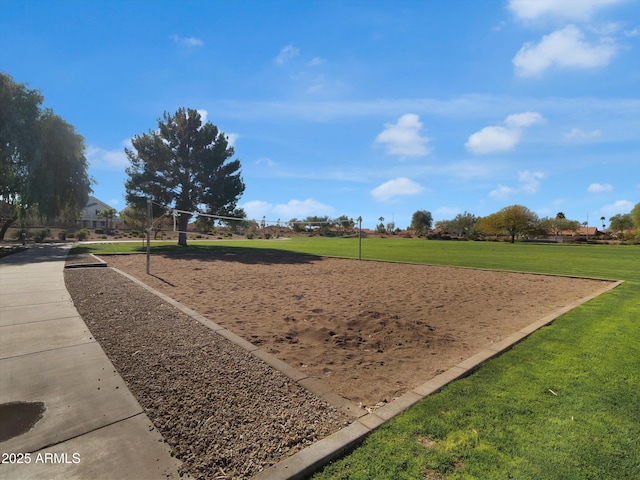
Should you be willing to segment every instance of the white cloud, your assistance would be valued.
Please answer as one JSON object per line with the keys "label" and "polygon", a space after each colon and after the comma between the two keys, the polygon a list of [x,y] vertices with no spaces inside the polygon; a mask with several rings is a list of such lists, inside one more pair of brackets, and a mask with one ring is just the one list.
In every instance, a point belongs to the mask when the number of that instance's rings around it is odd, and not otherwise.
{"label": "white cloud", "polygon": [[420,194],[424,189],[424,187],[413,181],[404,177],[400,177],[384,183],[373,189],[371,193],[375,200],[382,201],[387,201],[398,196],[411,196]]}
{"label": "white cloud", "polygon": [[327,60],[317,56],[312,59],[312,60],[308,62],[308,65],[314,67],[314,66],[318,66],[323,64],[327,62],[325,61]]}
{"label": "white cloud", "polygon": [[94,168],[106,170],[122,170],[131,165],[124,151],[124,147],[132,149],[130,138],[122,142],[123,148],[114,150],[107,150],[91,145],[87,147],[85,154],[90,166]]}
{"label": "white cloud", "polygon": [[239,207],[244,209],[249,219],[262,219],[265,215],[268,220],[276,221],[278,218],[285,221],[295,218],[304,218],[311,215],[320,216],[333,214],[335,210],[332,206],[324,204],[310,198],[305,200],[301,200],[293,199],[285,204],[272,204],[268,202],[257,200],[247,202]]}
{"label": "white cloud", "polygon": [[507,116],[504,122],[508,127],[515,128],[519,128],[528,127],[537,124],[544,123],[544,118],[540,113],[536,112],[526,112],[522,113],[514,114]]}
{"label": "white cloud", "polygon": [[489,193],[490,197],[497,200],[502,200],[508,198],[512,194],[518,191],[510,187],[498,184],[498,187]]}
{"label": "white cloud", "polygon": [[507,127],[499,126],[489,126],[471,135],[465,145],[468,151],[474,154],[484,154],[496,152],[502,152],[512,150],[520,140],[523,128],[544,122],[544,118],[539,112],[527,112],[515,114],[507,116],[504,122]]}
{"label": "white cloud", "polygon": [[607,65],[617,51],[617,47],[614,41],[606,37],[602,37],[599,44],[591,44],[585,41],[583,33],[574,25],[568,25],[563,28],[543,37],[539,43],[528,42],[523,46],[512,60],[517,74],[523,77],[538,76],[548,69],[554,66],[561,68],[595,68]]}
{"label": "white cloud", "polygon": [[545,174],[539,171],[533,172],[527,171],[518,172],[518,181],[519,183],[517,187],[511,187],[499,184],[497,188],[488,193],[490,197],[497,200],[503,200],[514,194],[521,193],[533,194],[537,192],[541,185],[541,180],[545,178]]}
{"label": "white cloud", "polygon": [[613,190],[613,186],[610,184],[593,183],[588,186],[587,191],[590,193],[603,193],[610,192]]}
{"label": "white cloud", "polygon": [[386,144],[386,150],[388,154],[395,155],[402,157],[421,157],[431,153],[427,145],[430,140],[427,136],[421,136],[420,132],[423,126],[418,115],[410,113],[401,116],[395,124],[391,123],[385,123],[385,129],[375,138],[375,143]]}
{"label": "white cloud", "polygon": [[626,200],[619,200],[611,204],[603,206],[600,211],[603,215],[608,217],[613,216],[617,214],[625,214],[630,212],[634,206],[633,202]]}
{"label": "white cloud", "polygon": [[197,111],[200,115],[201,119],[201,123],[204,124],[207,122],[208,111],[203,109],[197,109]]}
{"label": "white cloud", "polygon": [[203,47],[204,43],[202,40],[195,37],[181,37],[175,34],[170,37],[174,42],[187,47]]}
{"label": "white cloud", "polygon": [[535,172],[530,172],[528,171],[518,172],[518,178],[520,185],[519,190],[526,193],[532,194],[537,192],[541,184],[540,180],[545,177],[544,173],[539,171]]}
{"label": "white cloud", "polygon": [[534,20],[543,17],[552,17],[564,19],[581,20],[587,20],[593,16],[597,10],[615,4],[620,3],[625,0],[509,0],[508,8],[517,17],[523,20]]}
{"label": "white cloud", "polygon": [[235,146],[235,143],[240,136],[240,134],[234,133],[226,133],[225,131],[224,135],[225,135],[227,140],[228,146],[233,147]]}
{"label": "white cloud", "polygon": [[475,154],[483,154],[495,152],[506,151],[513,149],[520,139],[520,135],[519,131],[505,128],[500,126],[489,126],[471,135],[465,145],[468,150]]}
{"label": "white cloud", "polygon": [[572,130],[563,134],[563,137],[568,140],[577,141],[584,141],[593,140],[600,137],[602,134],[602,130],[594,130],[586,132],[581,129],[577,128],[573,128]]}
{"label": "white cloud", "polygon": [[328,215],[334,212],[334,208],[310,198],[302,201],[294,199],[285,204],[278,204],[273,207],[273,212],[283,218],[294,218],[305,217],[311,215],[318,215],[316,216]]}
{"label": "white cloud", "polygon": [[286,63],[295,57],[299,54],[299,49],[294,47],[291,43],[281,49],[278,55],[275,60],[277,64],[282,65]]}
{"label": "white cloud", "polygon": [[273,168],[278,164],[269,158],[265,157],[260,157],[253,163],[256,165],[265,165],[269,168]]}

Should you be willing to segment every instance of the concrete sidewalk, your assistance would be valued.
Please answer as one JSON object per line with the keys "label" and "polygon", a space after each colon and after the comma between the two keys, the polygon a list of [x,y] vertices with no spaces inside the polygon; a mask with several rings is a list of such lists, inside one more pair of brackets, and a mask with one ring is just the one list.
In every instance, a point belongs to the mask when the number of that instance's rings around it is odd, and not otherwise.
{"label": "concrete sidewalk", "polygon": [[68,247],[61,245],[38,245],[0,259],[0,456],[0,479],[178,479],[179,462],[170,456],[169,449],[78,314],[65,287],[63,273]]}

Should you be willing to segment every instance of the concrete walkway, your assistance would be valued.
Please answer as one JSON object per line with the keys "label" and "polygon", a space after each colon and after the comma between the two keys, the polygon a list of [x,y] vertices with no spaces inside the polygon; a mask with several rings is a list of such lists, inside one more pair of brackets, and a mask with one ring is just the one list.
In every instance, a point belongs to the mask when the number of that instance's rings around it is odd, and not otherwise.
{"label": "concrete walkway", "polygon": [[0,479],[178,479],[179,462],[170,456],[169,449],[78,314],[65,287],[63,273],[68,247],[61,245],[35,245],[26,250],[0,259],[0,456]]}

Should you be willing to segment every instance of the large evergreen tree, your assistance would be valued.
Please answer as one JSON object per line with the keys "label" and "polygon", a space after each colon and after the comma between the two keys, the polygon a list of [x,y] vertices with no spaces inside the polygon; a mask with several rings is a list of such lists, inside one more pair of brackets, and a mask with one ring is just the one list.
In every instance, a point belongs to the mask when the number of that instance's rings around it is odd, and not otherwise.
{"label": "large evergreen tree", "polygon": [[3,223],[0,227],[0,239],[2,239],[10,225],[17,220],[29,216],[38,216],[49,219],[56,217],[75,219],[86,204],[91,188],[91,180],[87,173],[88,166],[84,153],[84,138],[75,132],[75,128],[49,109],[40,109],[43,98],[37,90],[28,89],[25,85],[14,82],[11,76],[0,73],[0,201],[2,208]]}
{"label": "large evergreen tree", "polygon": [[[133,149],[124,149],[132,165],[126,170],[130,178],[126,181],[127,201],[130,205],[140,205],[148,197],[157,202],[172,208],[186,212],[194,212],[204,206],[205,213],[224,216],[232,216],[238,200],[245,188],[240,173],[240,163],[238,159],[230,160],[235,153],[223,132],[210,122],[202,123],[201,116],[197,110],[180,108],[173,116],[166,111],[162,119],[158,120],[158,130],[134,137],[132,141]],[[186,230],[192,213],[180,213],[178,219],[180,245],[187,246]]]}

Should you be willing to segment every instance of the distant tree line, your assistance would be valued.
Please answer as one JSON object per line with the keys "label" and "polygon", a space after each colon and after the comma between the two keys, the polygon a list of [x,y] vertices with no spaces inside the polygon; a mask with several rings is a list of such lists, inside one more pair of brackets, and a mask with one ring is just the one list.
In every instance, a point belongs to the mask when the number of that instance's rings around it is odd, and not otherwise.
{"label": "distant tree line", "polygon": [[[459,214],[450,220],[440,220],[435,223],[435,232],[431,232],[432,222],[432,214],[425,210],[418,210],[413,214],[411,224],[408,228],[420,236],[430,233],[431,238],[446,236],[465,239],[474,239],[486,237],[496,237],[505,236],[513,243],[518,239],[529,237],[543,237],[551,235],[557,237],[567,232],[577,232],[581,226],[587,226],[586,222],[582,223],[576,220],[567,219],[563,212],[558,212],[555,217],[546,217],[540,218],[533,212],[523,205],[511,205],[484,217],[479,217],[467,212]],[[629,214],[618,214],[609,218],[609,231],[621,239],[625,239],[625,235],[635,228],[635,237],[640,239],[640,203],[637,203]],[[605,217],[600,217],[604,228]]]}

